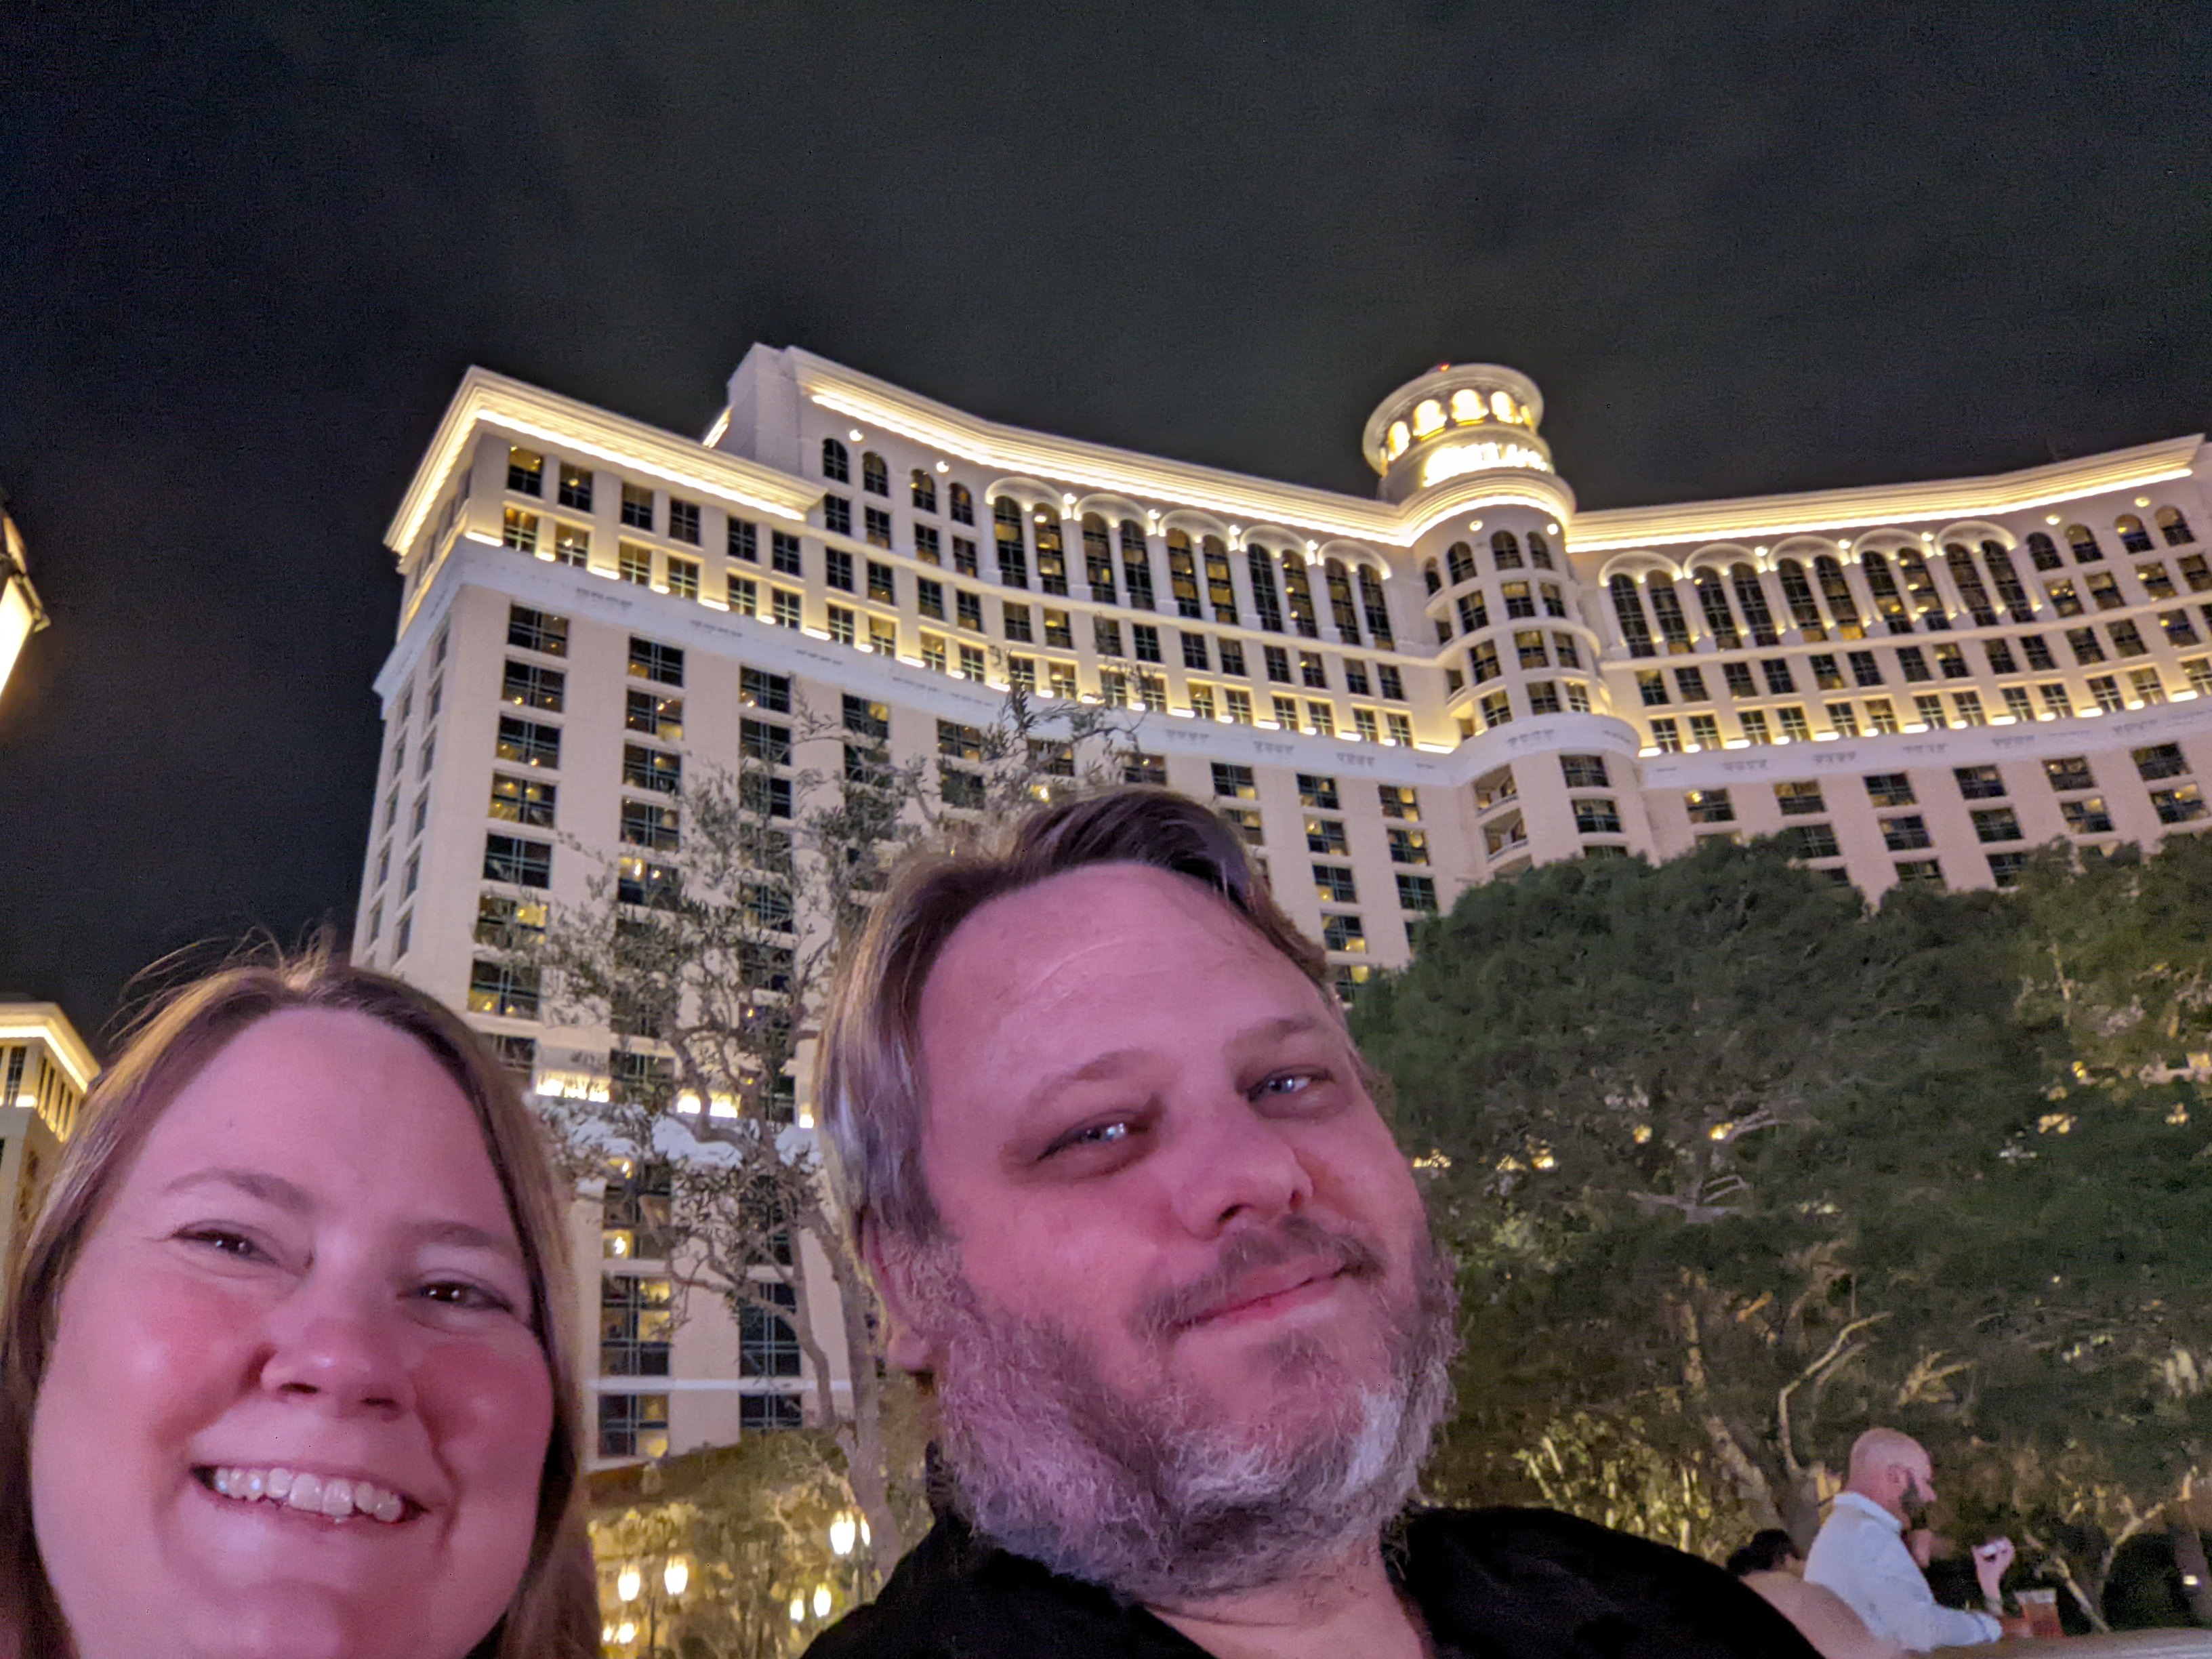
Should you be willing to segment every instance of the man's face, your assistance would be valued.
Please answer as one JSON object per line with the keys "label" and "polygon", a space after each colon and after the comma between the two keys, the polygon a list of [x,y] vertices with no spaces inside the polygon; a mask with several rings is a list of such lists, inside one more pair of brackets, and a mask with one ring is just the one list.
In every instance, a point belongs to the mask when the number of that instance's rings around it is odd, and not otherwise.
{"label": "man's face", "polygon": [[1896,1505],[1901,1519],[1910,1522],[1934,1506],[1936,1498],[1932,1486],[1932,1466],[1925,1453],[1897,1466],[1896,1477],[1898,1493]]}
{"label": "man's face", "polygon": [[1187,1441],[1207,1443],[1217,1463],[1296,1465],[1310,1449],[1334,1451],[1365,1433],[1376,1445],[1352,1462],[1382,1464],[1408,1434],[1424,1443],[1443,1394],[1440,1381],[1408,1417],[1409,1370],[1440,1371],[1451,1317],[1411,1172],[1364,1087],[1349,1038],[1320,991],[1220,899],[1193,881],[1144,866],[1111,865],[1074,871],[987,905],[957,930],[924,986],[919,1026],[927,1096],[922,1167],[957,1265],[958,1295],[894,1296],[906,1333],[896,1358],[939,1374],[949,1419],[980,1391],[997,1390],[1008,1423],[1028,1420],[1005,1397],[1026,1388],[1038,1422],[1055,1409],[1111,1462],[1148,1468]]}

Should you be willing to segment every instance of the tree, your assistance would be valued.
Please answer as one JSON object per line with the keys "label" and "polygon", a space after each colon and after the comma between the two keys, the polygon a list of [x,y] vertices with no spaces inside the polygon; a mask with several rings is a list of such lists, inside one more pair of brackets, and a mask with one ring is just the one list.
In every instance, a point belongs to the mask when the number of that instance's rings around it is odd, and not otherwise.
{"label": "tree", "polygon": [[[2068,1024],[2023,985],[2025,906],[2005,896],[1899,890],[1876,910],[1768,846],[1711,848],[1656,868],[1629,861],[1559,864],[1472,891],[1419,939],[1413,963],[1370,987],[1354,1006],[1358,1034],[1396,1087],[1401,1129],[1461,1257],[1470,1332],[1455,1421],[1433,1474],[1450,1491],[1632,1512],[1643,1530],[1709,1547],[1778,1517],[1805,1535],[1834,1473],[1822,1463],[1869,1421],[1892,1421],[1926,1438],[1971,1510],[2028,1524],[2091,1601],[2108,1546],[2197,1458],[2197,1397],[2172,1384],[2202,1353],[2212,1287],[2193,1248],[2212,1216],[2189,1129],[2162,1101],[2052,1111],[2074,1060]],[[1687,1472],[1682,1489],[1646,1477],[1661,1468]]]}
{"label": "tree", "polygon": [[[921,844],[951,845],[987,832],[1035,802],[1118,776],[1134,724],[1116,709],[1042,703],[1015,688],[983,726],[940,721],[938,756],[896,763],[890,756],[887,708],[848,695],[836,720],[814,715],[781,683],[761,688],[734,766],[653,778],[668,785],[653,801],[626,799],[621,854],[571,842],[599,863],[586,902],[551,908],[542,933],[502,941],[539,969],[555,1018],[571,1028],[611,1034],[605,1084],[554,1101],[548,1110],[579,1176],[665,1170],[666,1259],[679,1286],[720,1297],[738,1329],[791,1334],[812,1377],[813,1416],[876,1545],[872,1561],[895,1562],[922,1513],[915,1413],[904,1382],[872,1364],[873,1294],[795,1104],[798,1073],[811,1060],[812,1023],[836,969],[896,856]],[[842,1391],[811,1302],[826,1287],[850,1387]]]}

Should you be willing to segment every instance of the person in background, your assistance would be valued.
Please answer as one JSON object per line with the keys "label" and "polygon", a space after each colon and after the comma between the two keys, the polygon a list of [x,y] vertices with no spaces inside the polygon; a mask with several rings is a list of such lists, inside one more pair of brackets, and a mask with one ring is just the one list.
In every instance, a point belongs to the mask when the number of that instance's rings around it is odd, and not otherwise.
{"label": "person in background", "polygon": [[878,1598],[817,1638],[815,1659],[998,1655],[1255,1659],[1602,1654],[1619,1659],[1808,1655],[1788,1621],[1711,1563],[1577,1519],[1540,1511],[1407,1510],[1434,1430],[1446,1412],[1457,1325],[1452,1268],[1433,1243],[1411,1169],[1380,1112],[1320,952],[1276,908],[1237,831],[1202,805],[1162,790],[1129,788],[1053,806],[1024,822],[1004,852],[910,865],[879,899],[823,1019],[823,1120],[860,1247],[885,1299],[888,1357],[933,1389],[945,1508]]}
{"label": "person in background", "polygon": [[462,1020],[422,992],[319,955],[296,963],[231,968],[184,989],[148,1022],[94,1084],[17,1267],[0,1356],[0,1656],[36,1659],[580,1659],[599,1651],[596,1584],[581,1515],[580,1394],[573,1371],[565,1200],[514,1079]]}
{"label": "person in background", "polygon": [[1936,1502],[1930,1459],[1917,1441],[1899,1431],[1877,1426],[1862,1433],[1851,1448],[1847,1480],[1805,1560],[1804,1580],[1835,1592],[1876,1636],[1896,1642],[1909,1651],[1987,1643],[2007,1634],[2027,1634],[2026,1622],[2002,1615],[2001,1582],[2014,1554],[2009,1540],[1994,1539],[1973,1549],[1973,1562],[1988,1613],[1940,1606],[1905,1540],[1905,1530]]}
{"label": "person in background", "polygon": [[1895,1642],[1875,1638],[1863,1621],[1832,1590],[1802,1581],[1803,1561],[1788,1532],[1778,1528],[1761,1529],[1728,1558],[1726,1568],[1781,1612],[1826,1659],[1900,1659],[1905,1650]]}

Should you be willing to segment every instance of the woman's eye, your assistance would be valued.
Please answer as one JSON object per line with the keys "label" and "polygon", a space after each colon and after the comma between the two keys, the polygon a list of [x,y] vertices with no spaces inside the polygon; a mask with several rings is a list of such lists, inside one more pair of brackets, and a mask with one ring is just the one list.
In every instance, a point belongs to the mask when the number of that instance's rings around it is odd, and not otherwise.
{"label": "woman's eye", "polygon": [[437,1281],[422,1286],[417,1294],[423,1299],[444,1306],[478,1310],[512,1311],[511,1305],[506,1297],[478,1285],[461,1281]]}
{"label": "woman's eye", "polygon": [[1303,1073],[1277,1074],[1264,1079],[1255,1091],[1260,1096],[1285,1097],[1297,1094],[1321,1079],[1316,1074]]}
{"label": "woman's eye", "polygon": [[184,1230],[177,1236],[181,1239],[240,1261],[263,1260],[264,1254],[255,1242],[245,1235],[231,1229],[218,1227],[195,1227]]}
{"label": "woman's eye", "polygon": [[1076,1149],[1121,1146],[1133,1139],[1137,1132],[1137,1126],[1128,1119],[1116,1119],[1088,1126],[1071,1132],[1056,1141],[1047,1150],[1046,1157]]}

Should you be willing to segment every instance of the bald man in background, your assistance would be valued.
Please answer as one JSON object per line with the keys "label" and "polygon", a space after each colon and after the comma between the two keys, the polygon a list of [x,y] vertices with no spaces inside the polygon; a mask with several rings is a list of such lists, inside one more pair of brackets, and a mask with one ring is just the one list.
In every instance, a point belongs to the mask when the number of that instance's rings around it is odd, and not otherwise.
{"label": "bald man in background", "polygon": [[1930,1459],[1917,1441],[1894,1429],[1874,1428],[1861,1435],[1851,1448],[1848,1480],[1805,1559],[1804,1581],[1834,1592],[1877,1638],[1893,1641],[1909,1652],[1992,1642],[2007,1634],[2027,1634],[2026,1621],[2002,1616],[2001,1581],[2014,1554],[2010,1540],[2000,1537],[1977,1547],[1972,1553],[1988,1613],[1953,1609],[1938,1604],[1904,1536],[1915,1516],[1935,1504]]}

